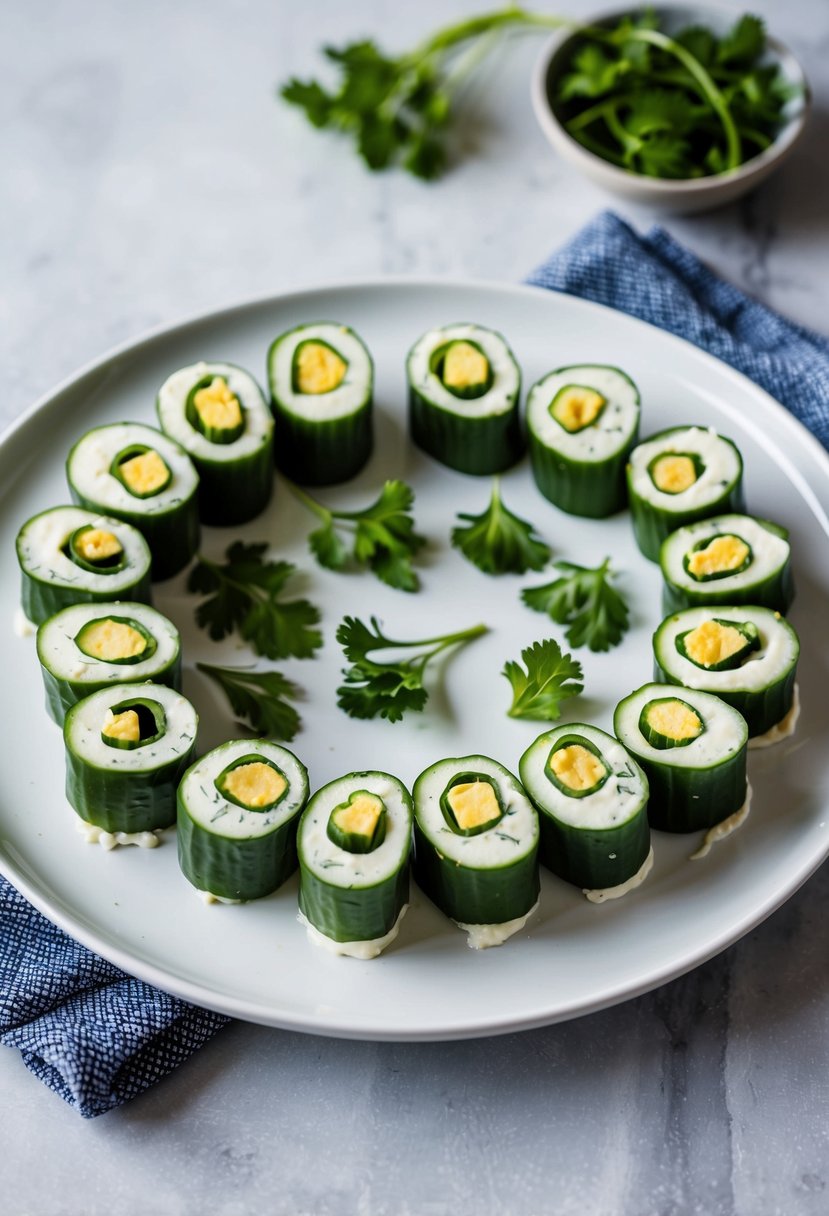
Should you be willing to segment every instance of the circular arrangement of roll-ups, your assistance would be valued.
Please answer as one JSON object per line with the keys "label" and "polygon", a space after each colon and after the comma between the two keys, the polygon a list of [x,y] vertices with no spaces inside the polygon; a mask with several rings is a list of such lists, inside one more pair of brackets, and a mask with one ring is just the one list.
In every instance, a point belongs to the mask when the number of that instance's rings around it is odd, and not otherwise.
{"label": "circular arrangement of roll-ups", "polygon": [[[87,431],[70,450],[65,469],[75,506],[55,506],[25,521],[16,537],[23,613],[35,625],[48,714],[63,728],[67,798],[88,841],[151,847],[175,823],[182,876],[211,904],[294,898],[288,879],[299,869],[298,917],[312,943],[338,955],[374,959],[396,939],[409,904],[410,873],[437,908],[460,927],[474,949],[499,945],[522,932],[540,902],[539,864],[595,903],[607,903],[638,889],[653,865],[652,832],[707,833],[701,851],[739,826],[749,812],[746,750],[789,738],[799,716],[797,632],[783,617],[794,597],[788,534],[783,527],[743,512],[742,457],[733,442],[705,425],[672,426],[637,444],[641,399],[632,378],[616,367],[583,362],[549,371],[530,388],[525,407],[532,475],[543,498],[569,514],[602,519],[628,505],[638,549],[661,566],[665,618],[654,634],[655,679],[622,699],[614,710],[612,735],[587,722],[565,722],[546,730],[525,748],[518,764],[520,779],[493,758],[475,754],[432,762],[408,789],[396,776],[376,770],[347,773],[312,793],[307,769],[294,753],[271,739],[233,739],[196,758],[198,716],[181,689],[181,642],[177,626],[150,605],[151,584],[181,571],[197,552],[201,525],[243,524],[264,513],[271,500],[275,465],[295,482],[325,486],[355,477],[371,456],[374,365],[363,339],[342,323],[315,321],[277,335],[266,355],[270,402],[247,370],[226,361],[199,361],[169,373],[155,402],[161,430],[138,422],[113,423]],[[431,329],[415,342],[406,359],[411,438],[446,467],[471,475],[499,473],[523,456],[519,364],[504,337],[482,325],[459,323]]]}

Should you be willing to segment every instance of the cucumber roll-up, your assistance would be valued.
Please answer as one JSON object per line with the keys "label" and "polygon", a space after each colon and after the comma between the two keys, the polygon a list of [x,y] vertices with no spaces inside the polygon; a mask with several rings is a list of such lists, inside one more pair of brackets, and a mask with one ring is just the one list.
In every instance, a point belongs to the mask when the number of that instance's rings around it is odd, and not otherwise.
{"label": "cucumber roll-up", "polygon": [[73,499],[86,508],[105,512],[136,527],[148,542],[152,555],[152,577],[154,581],[169,578],[188,564],[198,548],[199,526],[197,494],[198,475],[189,457],[179,444],[152,427],[130,422],[112,424],[92,429],[73,446],[67,460],[67,478]]}
{"label": "cucumber roll-up", "polygon": [[187,880],[209,899],[235,902],[256,899],[274,892],[297,868],[296,832],[298,820],[309,794],[307,770],[290,750],[266,740],[238,740],[217,747],[197,761],[185,774],[178,789],[177,835],[179,863]]}
{"label": "cucumber roll-up", "polygon": [[720,513],[740,511],[743,506],[742,483],[742,459],[736,446],[713,429],[692,426],[672,428],[661,432],[634,448],[627,467],[628,494],[635,536],[641,552],[649,559],[658,561],[661,543],[674,529]]}
{"label": "cucumber roll-up", "polygon": [[87,695],[113,684],[151,681],[180,689],[181,653],[179,632],[173,623],[149,605],[129,601],[113,603],[76,604],[63,609],[43,623],[37,631],[36,646],[45,686],[47,711],[57,724],[62,724],[68,709]]}
{"label": "cucumber roll-up", "polygon": [[273,483],[273,418],[259,386],[250,374],[235,365],[222,362],[201,362],[175,371],[160,388],[156,403],[161,429],[188,453],[199,475],[198,507],[202,524],[227,526],[245,523],[262,512],[270,500]]}
{"label": "cucumber roll-up", "polygon": [[278,468],[293,481],[309,485],[326,485],[345,481],[355,476],[369,459],[373,444],[373,364],[370,354],[358,335],[346,326],[331,321],[301,325],[276,338],[268,352],[268,373],[275,423],[275,455]]}
{"label": "cucumber roll-up", "polygon": [[617,898],[638,886],[648,874],[653,861],[647,812],[649,789],[645,773],[617,740],[591,725],[570,722],[542,734],[521,757],[519,770],[522,782],[540,817],[540,859],[554,874],[581,888],[594,903]]}
{"label": "cucumber roll-up", "polygon": [[785,614],[793,599],[794,593],[787,531],[772,523],[741,514],[729,514],[711,518],[677,529],[662,544],[659,561],[663,577],[663,611],[666,615],[689,607],[750,604],[767,607]]}
{"label": "cucumber roll-up", "polygon": [[679,833],[708,829],[730,820],[735,827],[746,812],[748,795],[746,764],[748,728],[741,714],[718,697],[695,689],[675,689],[651,682],[619,702],[614,714],[614,730],[623,746],[632,753],[647,775],[650,790],[648,817],[652,828]]}
{"label": "cucumber roll-up", "polygon": [[74,506],[57,506],[34,516],[22,526],[16,540],[17,556],[22,575],[21,604],[26,617],[37,626],[69,604],[102,602],[123,598],[149,604],[151,598],[150,575],[151,557],[149,547],[140,532],[121,521]]}
{"label": "cucumber roll-up", "polygon": [[501,334],[478,325],[463,323],[429,331],[412,348],[407,359],[410,425],[413,439],[426,452],[445,465],[467,474],[493,474],[506,470],[518,461],[524,449],[518,410],[521,376],[515,357]]}
{"label": "cucumber roll-up", "polygon": [[538,488],[547,499],[569,514],[603,519],[626,506],[625,467],[629,453],[637,438],[640,412],[640,399],[637,387],[625,373],[614,367],[602,365],[575,365],[551,371],[531,388],[527,402],[527,426],[532,470]]}
{"label": "cucumber roll-up", "polygon": [[415,781],[415,876],[419,885],[443,912],[467,932],[470,948],[497,946],[522,929],[537,905],[539,893],[538,853],[539,843],[539,819],[521,784],[507,769],[487,757],[475,755],[442,760],[426,769]]}
{"label": "cucumber roll-up", "polygon": [[773,610],[758,606],[722,607],[703,606],[682,611],[665,619],[654,635],[655,678],[663,682],[713,692],[742,714],[748,725],[751,748],[779,741],[793,733],[797,715],[795,696],[797,666],[800,649],[798,637],[791,625]]}
{"label": "cucumber roll-up", "polygon": [[105,847],[131,843],[152,847],[157,842],[156,833],[176,823],[176,791],[182,775],[190,762],[196,738],[198,719],[193,706],[177,691],[159,683],[112,685],[89,695],[68,710],[64,724],[67,799],[85,825],[88,840],[99,840]]}
{"label": "cucumber roll-up", "polygon": [[364,959],[376,957],[395,939],[408,904],[413,801],[400,781],[385,772],[353,772],[326,785],[313,795],[301,819],[297,840],[300,868],[299,915],[312,941],[334,953]]}

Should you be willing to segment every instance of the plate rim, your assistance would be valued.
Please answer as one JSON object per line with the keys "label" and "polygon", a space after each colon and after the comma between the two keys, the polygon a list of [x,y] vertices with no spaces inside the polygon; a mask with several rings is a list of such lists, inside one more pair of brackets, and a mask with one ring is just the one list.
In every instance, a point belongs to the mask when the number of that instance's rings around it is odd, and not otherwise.
{"label": "plate rim", "polygon": [[[299,1017],[284,1012],[277,1015],[269,1005],[213,991],[138,957],[97,935],[84,921],[41,893],[0,842],[0,872],[39,912],[75,940],[128,973],[188,1002],[238,1019],[284,1029],[346,1039],[377,1041],[449,1041],[500,1035],[544,1026],[588,1015],[639,996],[685,974],[719,954],[765,920],[794,895],[829,855],[829,834],[822,848],[811,855],[758,905],[700,949],[686,951],[672,967],[657,966],[589,1000],[577,1001],[557,1010],[470,1020],[467,1015],[463,1028],[453,1024],[422,1030],[389,1029],[381,1023],[338,1022],[336,1016],[306,1011]],[[141,348],[199,325],[216,323],[249,310],[299,305],[304,297],[337,292],[371,292],[419,288],[438,292],[468,290],[538,299],[554,296],[587,313],[612,314],[680,346],[763,399],[781,425],[797,440],[829,484],[829,453],[806,427],[766,390],[735,368],[689,340],[625,312],[591,300],[533,284],[458,277],[395,275],[323,280],[279,293],[267,292],[150,327],[137,336],[122,341],[68,375],[9,423],[0,434],[0,449],[81,380],[126,356],[139,354]],[[821,507],[823,529],[829,534],[829,521]]]}

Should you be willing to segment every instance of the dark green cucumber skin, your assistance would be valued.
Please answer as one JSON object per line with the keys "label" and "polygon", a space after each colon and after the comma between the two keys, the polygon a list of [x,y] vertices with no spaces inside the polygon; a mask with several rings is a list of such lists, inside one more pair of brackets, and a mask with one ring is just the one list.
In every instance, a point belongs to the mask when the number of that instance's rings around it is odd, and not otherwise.
{"label": "dark green cucumber skin", "polygon": [[310,486],[324,486],[344,482],[356,476],[368,461],[373,449],[373,406],[371,392],[366,402],[356,411],[343,417],[321,422],[311,422],[298,416],[284,407],[276,397],[272,395],[272,409],[275,421],[274,450],[276,465],[291,481]]}
{"label": "dark green cucumber skin", "polygon": [[622,510],[627,504],[625,471],[630,451],[638,440],[638,423],[628,443],[617,453],[603,461],[593,462],[572,461],[559,452],[545,445],[529,430],[529,449],[533,475],[539,490],[546,499],[568,514],[589,518],[605,518]]}
{"label": "dark green cucumber skin", "polygon": [[201,523],[207,526],[226,527],[244,524],[261,514],[269,504],[273,492],[274,468],[272,442],[267,442],[257,451],[233,461],[211,461],[190,455],[199,475],[198,510]]}
{"label": "dark green cucumber skin", "polygon": [[419,886],[446,916],[462,924],[501,924],[526,915],[538,900],[540,886],[537,848],[508,865],[489,868],[464,867],[439,854],[436,847],[423,832],[415,819],[414,831],[415,847],[414,876]]}
{"label": "dark green cucumber skin", "polygon": [[70,746],[66,746],[66,796],[71,806],[82,819],[108,832],[139,832],[170,827],[176,822],[176,793],[179,782],[192,757],[195,740],[185,752],[166,763],[146,772],[131,772],[99,768],[76,756]]}
{"label": "dark green cucumber skin", "polygon": [[[114,509],[85,497],[70,483],[71,496],[74,503],[97,513],[103,513],[132,525],[143,535],[149,546],[152,555],[151,576],[153,582],[164,580],[173,576],[189,564],[199,547],[200,531],[197,496],[195,492],[187,499],[156,515]],[[130,599],[140,599],[137,595],[130,591]],[[118,598],[127,598],[125,592]]]}
{"label": "dark green cucumber skin", "polygon": [[738,478],[724,490],[722,495],[704,506],[680,512],[669,512],[655,506],[639,496],[633,488],[629,465],[627,474],[628,496],[636,542],[643,555],[653,562],[658,562],[662,543],[672,531],[700,520],[722,514],[742,513],[745,506],[742,485],[742,463]]}
{"label": "dark green cucumber skin", "polygon": [[[755,691],[705,688],[735,709],[747,720],[750,738],[764,734],[778,724],[792,709],[797,672],[795,663],[791,670],[763,689]],[[654,665],[654,678],[657,682],[683,687],[680,681],[664,669],[656,657]]]}
{"label": "dark green cucumber skin", "polygon": [[[21,606],[26,617],[35,625],[41,624],[62,609],[76,603],[113,603],[113,593],[108,590],[94,591],[77,587],[56,584],[41,580],[21,570]],[[151,605],[152,599],[149,567],[134,583],[121,586],[116,594],[117,600],[131,601]]]}
{"label": "dark green cucumber skin", "polygon": [[345,888],[325,883],[320,877],[303,865],[300,870],[299,908],[308,920],[318,931],[334,941],[343,942],[376,940],[390,932],[409,897],[409,861],[407,856],[400,867],[395,873],[373,886]]}
{"label": "dark green cucumber skin", "polygon": [[[582,889],[593,890],[610,888],[624,883],[640,870],[650,851],[650,831],[645,796],[640,810],[623,824],[608,829],[580,829],[559,820],[531,798],[539,814],[540,836],[539,858],[542,864],[560,878]],[[616,854],[612,860],[608,854]]]}
{"label": "dark green cucumber skin", "polygon": [[795,593],[790,557],[783,566],[764,580],[738,589],[730,588],[718,590],[718,579],[699,583],[699,589],[680,588],[668,579],[662,563],[663,586],[662,595],[662,612],[665,617],[691,607],[720,605],[733,607],[743,605],[766,607],[785,615],[793,602]]}
{"label": "dark green cucumber skin", "polygon": [[[66,714],[74,704],[96,691],[113,685],[113,681],[90,682],[79,682],[57,677],[42,663],[41,668],[45,690],[47,714],[59,725],[63,725]],[[164,667],[136,678],[135,683],[150,681],[181,691],[181,651]],[[125,666],[123,675],[119,677],[119,684],[129,683],[129,666]]]}
{"label": "dark green cucumber skin", "polygon": [[179,865],[184,875],[194,887],[225,899],[248,901],[266,896],[278,889],[298,869],[296,834],[302,807],[288,820],[266,835],[247,839],[228,838],[208,831],[191,818],[183,801],[179,795],[177,815],[177,841]]}
{"label": "dark green cucumber skin", "polygon": [[512,467],[523,455],[525,448],[518,409],[520,381],[512,408],[500,414],[479,418],[462,417],[432,403],[410,384],[409,389],[409,420],[412,439],[421,449],[446,466],[466,474],[483,475],[499,473]]}
{"label": "dark green cucumber skin", "polygon": [[648,819],[652,828],[672,833],[686,833],[709,829],[736,812],[745,802],[747,791],[746,764],[747,748],[745,743],[715,767],[694,769],[675,766],[643,756],[626,744],[646,774],[649,784]]}

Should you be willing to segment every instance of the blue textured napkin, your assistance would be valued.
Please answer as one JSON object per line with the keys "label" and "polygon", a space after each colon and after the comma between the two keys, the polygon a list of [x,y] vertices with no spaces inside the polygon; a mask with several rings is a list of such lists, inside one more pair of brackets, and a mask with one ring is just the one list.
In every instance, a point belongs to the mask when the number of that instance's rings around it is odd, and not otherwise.
{"label": "blue textured napkin", "polygon": [[718,277],[660,227],[641,237],[617,215],[607,211],[597,217],[529,276],[527,282],[596,301],[637,317],[687,339],[744,373],[781,402],[829,449],[829,339],[789,321]]}
{"label": "blue textured napkin", "polygon": [[128,975],[78,943],[37,912],[6,879],[0,878],[0,1042],[19,1049],[30,1070],[88,1119],[130,1099],[174,1069],[230,1019],[193,1006]]}
{"label": "blue textured napkin", "polygon": [[[0,1042],[20,1049],[27,1067],[87,1118],[127,1101],[178,1066],[229,1019],[194,1007],[129,976],[77,943],[36,912],[7,882],[0,877]],[[530,283],[591,299],[625,311],[688,339],[744,372],[778,398],[829,447],[829,340],[789,322],[721,280],[660,228],[640,237],[616,215],[602,214],[530,276]]]}

